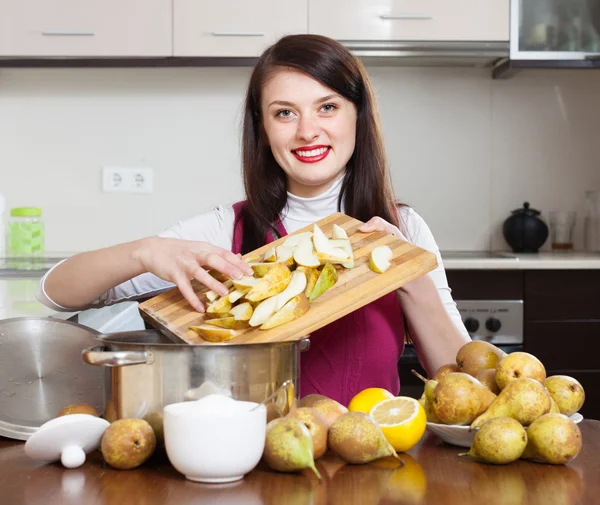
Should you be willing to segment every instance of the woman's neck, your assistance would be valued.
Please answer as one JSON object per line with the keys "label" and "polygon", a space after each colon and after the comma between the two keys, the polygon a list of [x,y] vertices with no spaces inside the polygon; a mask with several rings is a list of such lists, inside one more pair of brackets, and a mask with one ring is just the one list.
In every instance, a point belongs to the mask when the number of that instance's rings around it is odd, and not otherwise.
{"label": "woman's neck", "polygon": [[[343,176],[329,184],[326,190],[321,192],[317,196],[307,197],[299,196],[288,191],[288,195],[287,204],[283,214],[286,218],[296,221],[310,223],[328,216],[338,210],[338,206],[339,196],[343,181]],[[342,203],[342,213],[343,211],[343,201]]]}

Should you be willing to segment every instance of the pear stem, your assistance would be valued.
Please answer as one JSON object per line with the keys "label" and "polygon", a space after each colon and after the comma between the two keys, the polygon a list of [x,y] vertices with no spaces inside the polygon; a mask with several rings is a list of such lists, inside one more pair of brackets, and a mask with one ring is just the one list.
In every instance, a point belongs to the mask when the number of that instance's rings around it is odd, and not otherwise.
{"label": "pear stem", "polygon": [[469,455],[468,451],[467,453],[461,453],[457,455],[460,457],[465,456],[469,456]]}
{"label": "pear stem", "polygon": [[420,379],[425,383],[427,383],[427,379],[417,372],[416,370],[412,369],[411,371],[414,375]]}
{"label": "pear stem", "polygon": [[322,480],[321,474],[320,474],[315,465],[314,462],[308,467],[315,473],[315,475],[319,478],[317,479]]}

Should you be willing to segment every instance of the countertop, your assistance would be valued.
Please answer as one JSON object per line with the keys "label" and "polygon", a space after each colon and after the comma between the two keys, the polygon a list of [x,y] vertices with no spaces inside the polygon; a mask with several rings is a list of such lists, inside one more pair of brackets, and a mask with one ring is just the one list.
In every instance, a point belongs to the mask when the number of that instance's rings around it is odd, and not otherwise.
{"label": "countertop", "polygon": [[486,465],[458,455],[463,449],[441,443],[434,435],[427,433],[419,444],[405,455],[406,465],[398,470],[394,461],[383,460],[367,465],[345,465],[333,455],[327,454],[316,463],[323,477],[321,485],[311,473],[288,474],[273,472],[262,463],[242,480],[232,484],[220,485],[201,484],[188,481],[171,466],[164,455],[157,454],[142,467],[127,471],[114,470],[106,465],[98,452],[91,454],[80,468],[67,470],[58,463],[45,464],[31,460],[24,453],[23,442],[0,438],[0,486],[3,503],[14,505],[79,504],[93,505],[212,504],[261,505],[271,504],[318,505],[374,505],[378,504],[445,505],[505,504],[514,505],[592,505],[600,503],[600,421],[584,420],[580,425],[583,437],[583,448],[579,456],[568,465],[555,466],[524,461],[502,466]]}
{"label": "countertop", "polygon": [[441,257],[446,270],[468,270],[477,269],[500,270],[529,270],[552,269],[560,270],[571,269],[600,269],[600,253],[592,253],[576,251],[559,252],[517,253],[497,251],[441,251]]}

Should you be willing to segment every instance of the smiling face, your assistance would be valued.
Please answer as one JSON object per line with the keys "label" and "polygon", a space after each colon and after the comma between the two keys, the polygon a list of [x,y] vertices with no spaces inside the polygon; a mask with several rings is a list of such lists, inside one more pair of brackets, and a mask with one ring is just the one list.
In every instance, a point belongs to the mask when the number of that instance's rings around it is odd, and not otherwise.
{"label": "smiling face", "polygon": [[311,197],[321,194],[343,175],[346,165],[354,150],[355,144],[357,113],[353,103],[304,73],[290,69],[277,70],[263,86],[261,104],[264,127],[274,158],[287,175],[288,192],[301,197]]}

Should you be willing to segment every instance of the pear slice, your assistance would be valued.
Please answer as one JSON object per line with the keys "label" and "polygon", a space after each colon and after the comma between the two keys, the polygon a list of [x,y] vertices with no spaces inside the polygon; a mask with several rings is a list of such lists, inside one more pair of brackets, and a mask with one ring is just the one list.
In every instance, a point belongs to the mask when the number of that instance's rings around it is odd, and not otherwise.
{"label": "pear slice", "polygon": [[204,324],[211,325],[217,327],[229,329],[245,329],[249,327],[248,321],[237,320],[233,317],[228,317],[211,319],[207,319]]}
{"label": "pear slice", "polygon": [[294,250],[293,257],[295,261],[299,266],[312,267],[318,267],[320,264],[319,258],[317,256],[314,251],[313,242],[310,237],[304,239]]}
{"label": "pear slice", "polygon": [[274,262],[260,262],[258,263],[250,263],[249,265],[253,270],[256,278],[261,278],[265,276],[269,271],[275,267],[276,263]]}
{"label": "pear slice", "polygon": [[353,258],[353,250],[349,239],[334,239],[329,241],[330,246],[334,249],[340,249],[346,252],[348,258]]}
{"label": "pear slice", "polygon": [[338,275],[336,269],[331,263],[327,263],[323,268],[315,285],[309,296],[309,301],[312,302],[332,287],[334,286],[338,279]]}
{"label": "pear slice", "polygon": [[310,309],[310,304],[304,293],[300,293],[288,301],[281,309],[277,311],[269,318],[266,321],[259,329],[263,330],[269,329],[297,319],[306,313]]}
{"label": "pear slice", "polygon": [[234,304],[244,296],[246,292],[241,290],[235,289],[235,290],[231,292],[228,296],[229,300],[232,304]]}
{"label": "pear slice", "polygon": [[238,336],[238,332],[233,329],[220,328],[220,327],[205,324],[198,326],[190,326],[190,329],[196,332],[203,338],[208,341],[216,343],[228,341]]}
{"label": "pear slice", "polygon": [[348,237],[346,231],[338,225],[334,223],[333,227],[332,236],[333,239],[348,239]]}
{"label": "pear slice", "polygon": [[[213,302],[218,299],[221,295],[212,290],[210,290],[205,293],[206,298],[210,301],[208,302]],[[227,279],[227,280],[223,282],[223,284],[226,288],[230,289],[233,285],[233,283],[231,279]]]}
{"label": "pear slice", "polygon": [[249,276],[245,276],[238,280],[233,280],[233,286],[238,290],[244,293],[246,293],[249,291],[260,282],[260,279],[255,277]]}
{"label": "pear slice", "polygon": [[256,306],[252,315],[249,321],[250,326],[256,327],[261,325],[274,314],[277,304],[277,297],[271,297],[264,300]]}
{"label": "pear slice", "polygon": [[268,249],[263,258],[263,262],[275,262],[277,258],[276,256],[276,252],[274,247],[270,247],[272,248]]}
{"label": "pear slice", "polygon": [[252,306],[249,302],[244,302],[234,307],[230,310],[230,314],[238,321],[248,321],[252,316],[254,310]]}
{"label": "pear slice", "polygon": [[296,271],[304,271],[307,281],[305,291],[305,295],[308,297],[312,291],[319,277],[320,273],[317,268],[308,267],[304,267],[300,266],[302,267],[298,267]]}
{"label": "pear slice", "polygon": [[292,249],[282,246],[277,246],[276,249],[276,261],[279,262],[284,263],[290,268],[294,266],[293,251]]}
{"label": "pear slice", "polygon": [[330,254],[330,250],[331,248],[329,244],[329,240],[317,224],[315,223],[313,227],[313,239],[314,247],[318,253]]}
{"label": "pear slice", "polygon": [[229,295],[221,297],[210,304],[206,309],[207,313],[212,314],[225,314],[229,313],[229,312],[232,307],[232,305],[229,299]]}
{"label": "pear slice", "polygon": [[386,271],[390,266],[390,261],[392,257],[393,253],[389,246],[385,245],[374,248],[371,252],[369,260],[369,265],[372,270],[377,273],[382,273]]}
{"label": "pear slice", "polygon": [[259,283],[255,286],[245,295],[245,299],[251,302],[261,301],[278,294],[285,290],[289,283],[292,275],[290,269],[283,263],[275,263],[273,267],[265,276],[261,278]]}
{"label": "pear slice", "polygon": [[299,233],[292,235],[286,238],[286,239],[282,244],[282,246],[292,250],[294,250],[304,239],[312,237],[312,232],[302,232],[304,233]]}
{"label": "pear slice", "polygon": [[277,299],[276,310],[277,311],[281,310],[286,303],[291,299],[296,296],[304,292],[307,282],[306,274],[302,271],[293,271],[291,279],[286,289],[277,295],[276,294]]}

